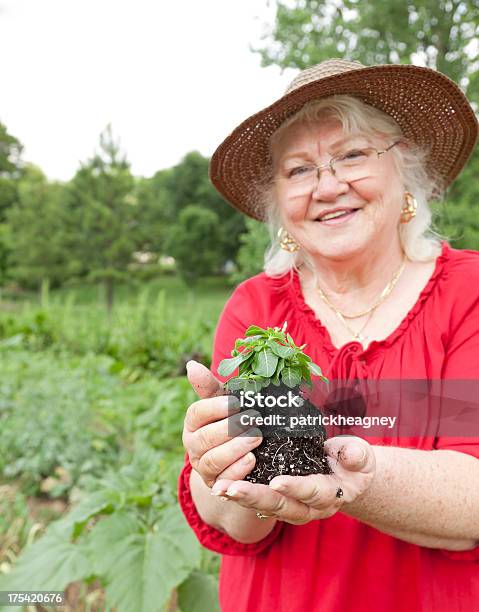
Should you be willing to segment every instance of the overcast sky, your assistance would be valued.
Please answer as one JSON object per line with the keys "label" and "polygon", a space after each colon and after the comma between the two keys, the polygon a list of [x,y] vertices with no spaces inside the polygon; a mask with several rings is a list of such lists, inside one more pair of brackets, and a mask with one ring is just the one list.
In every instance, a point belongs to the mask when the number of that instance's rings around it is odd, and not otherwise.
{"label": "overcast sky", "polygon": [[2,68],[0,78],[0,120],[25,146],[24,158],[40,166],[50,179],[69,180],[81,162],[93,154],[100,132],[110,122],[137,175],[150,176],[159,169],[173,166],[191,149],[209,156],[219,143],[239,122],[280,96],[295,73],[291,71],[281,72],[275,67],[261,68],[259,55],[251,52],[248,46],[258,44],[266,24],[274,22],[274,1],[262,0],[0,0],[0,53]]}

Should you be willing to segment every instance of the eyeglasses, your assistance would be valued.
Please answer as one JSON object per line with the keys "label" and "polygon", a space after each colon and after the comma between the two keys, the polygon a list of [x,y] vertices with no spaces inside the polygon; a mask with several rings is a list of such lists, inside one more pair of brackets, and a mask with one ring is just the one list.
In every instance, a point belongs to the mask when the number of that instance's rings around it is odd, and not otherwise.
{"label": "eyeglasses", "polygon": [[375,164],[381,156],[389,151],[402,141],[396,141],[387,148],[383,150],[379,150],[373,147],[359,148],[355,148],[331,158],[329,162],[321,165],[299,165],[287,170],[284,176],[280,176],[277,180],[287,188],[290,195],[303,195],[313,190],[319,180],[321,170],[329,169],[339,182],[351,182],[366,178],[373,173]]}

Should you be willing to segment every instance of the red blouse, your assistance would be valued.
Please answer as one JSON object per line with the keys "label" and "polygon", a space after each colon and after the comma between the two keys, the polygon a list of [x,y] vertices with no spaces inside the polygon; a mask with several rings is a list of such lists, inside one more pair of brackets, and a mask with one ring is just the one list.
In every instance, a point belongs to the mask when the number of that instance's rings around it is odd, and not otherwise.
{"label": "red blouse", "polygon": [[[300,526],[279,522],[266,538],[255,544],[242,544],[203,522],[194,506],[189,489],[190,466],[187,459],[179,480],[179,499],[183,512],[202,545],[222,554],[219,593],[221,609],[226,612],[367,612],[469,612],[479,609],[479,546],[472,551],[454,552],[417,546],[383,533],[342,513]],[[321,367],[328,378],[479,379],[479,252],[454,249],[444,243],[433,274],[413,307],[396,330],[385,340],[372,342],[365,351],[359,342],[351,342],[338,349],[333,346],[328,332],[304,300],[297,273],[271,278],[262,273],[240,284],[225,305],[215,335],[212,371],[217,375],[218,362],[229,356],[236,337],[242,337],[248,325],[280,326],[287,320],[288,330],[298,345],[307,343],[309,356]],[[479,440],[475,438],[424,437],[390,439],[383,443],[422,449],[451,449],[479,457]]]}

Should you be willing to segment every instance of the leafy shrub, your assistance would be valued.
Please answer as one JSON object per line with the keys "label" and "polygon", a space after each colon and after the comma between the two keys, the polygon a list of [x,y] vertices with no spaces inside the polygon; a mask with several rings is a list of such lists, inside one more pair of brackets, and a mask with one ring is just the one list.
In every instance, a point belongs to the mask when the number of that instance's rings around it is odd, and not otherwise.
{"label": "leafy shrub", "polygon": [[16,487],[8,485],[0,485],[0,568],[6,563],[11,561],[16,558],[27,543],[30,535],[34,529],[32,522],[29,515],[26,496]]}
{"label": "leafy shrub", "polygon": [[0,352],[0,368],[2,375],[0,382],[0,474],[6,479],[19,479],[28,494],[48,493],[52,497],[68,494],[74,486],[81,486],[87,476],[100,476],[108,465],[118,465],[127,460],[134,447],[135,439],[147,442],[151,446],[171,453],[171,464],[178,467],[177,458],[182,456],[181,441],[181,425],[186,407],[195,397],[186,377],[159,381],[152,377],[146,377],[134,384],[128,384],[112,372],[114,362],[111,358],[91,355],[79,358],[60,356],[50,353],[33,353],[11,349],[7,352]]}
{"label": "leafy shrub", "polygon": [[75,355],[86,355],[91,353],[107,355],[115,359],[115,372],[124,371],[124,376],[131,381],[141,377],[148,371],[160,378],[184,373],[184,362],[193,357],[206,363],[210,363],[212,339],[217,317],[208,305],[199,308],[194,299],[185,299],[183,307],[186,311],[185,316],[178,316],[178,309],[173,305],[168,305],[164,291],[160,292],[155,302],[151,304],[148,292],[141,292],[133,304],[125,303],[118,304],[111,319],[103,307],[92,305],[83,306],[74,304],[73,298],[64,305],[51,304],[48,308],[28,307],[13,314],[0,313],[0,349],[6,350],[15,345],[35,351],[51,348],[58,353],[66,351]]}
{"label": "leafy shrub", "polygon": [[[0,588],[64,588],[71,582],[81,581],[82,592],[104,586],[105,604],[121,611],[161,610],[176,601],[181,612],[217,611],[217,590],[218,556],[201,548],[182,517],[176,499],[176,483],[184,453],[180,438],[185,409],[196,397],[182,372],[185,361],[192,356],[208,364],[213,331],[225,295],[214,287],[199,305],[194,294],[187,294],[183,301],[167,307],[164,291],[152,305],[146,292],[140,293],[133,303],[119,302],[110,321],[102,307],[75,304],[73,295],[61,306],[52,299],[42,308],[30,306],[13,314],[0,313],[0,479],[14,481],[24,494],[68,498],[71,503],[81,502],[66,515],[52,524],[32,545],[27,545],[42,527],[30,528],[26,506],[13,505],[10,511],[25,519],[18,527],[15,546],[0,556]],[[8,525],[0,523],[0,547],[2,543],[2,528],[9,538]]]}
{"label": "leafy shrub", "polygon": [[174,493],[168,482],[163,454],[144,447],[135,454],[132,463],[96,481],[95,490],[65,517],[51,524],[44,535],[24,552],[13,570],[0,578],[0,589],[11,590],[28,588],[32,590],[64,590],[69,583],[80,580],[90,583],[99,579],[104,586],[107,606],[116,606],[118,612],[153,612],[162,610],[170,599],[172,590],[178,587],[178,607],[185,612],[218,610],[216,578],[204,571],[212,564],[210,556],[203,557],[200,547],[176,504]]}
{"label": "leafy shrub", "polygon": [[270,243],[270,239],[266,225],[252,218],[247,218],[245,221],[247,231],[240,235],[240,240],[241,244],[236,261],[239,270],[232,277],[233,282],[238,283],[263,271],[265,253]]}

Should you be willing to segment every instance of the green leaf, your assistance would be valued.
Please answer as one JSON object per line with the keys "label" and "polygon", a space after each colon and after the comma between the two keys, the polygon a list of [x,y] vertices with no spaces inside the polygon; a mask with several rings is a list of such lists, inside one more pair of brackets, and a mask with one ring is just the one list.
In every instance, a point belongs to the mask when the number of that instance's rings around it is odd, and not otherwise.
{"label": "green leaf", "polygon": [[269,383],[269,379],[270,380],[268,377],[264,377],[260,375],[254,374],[250,374],[249,376],[249,380],[257,381],[263,383]]}
{"label": "green leaf", "polygon": [[91,575],[92,571],[91,562],[87,555],[86,546],[70,542],[70,525],[63,520],[51,524],[46,533],[32,545],[26,548],[17,561],[13,569],[10,573],[0,577],[0,590],[23,590],[27,588],[31,590],[63,590],[71,582],[85,579]]}
{"label": "green leaf", "polygon": [[301,364],[300,367],[302,380],[306,381],[309,384],[311,381],[311,374],[307,364]]}
{"label": "green leaf", "polygon": [[301,373],[299,368],[295,367],[285,367],[281,373],[282,380],[288,387],[293,388],[297,386],[301,381]]}
{"label": "green leaf", "polygon": [[257,392],[261,391],[263,384],[260,382],[253,380],[249,380],[249,379],[245,381],[244,390],[247,391],[252,391],[256,393]]}
{"label": "green leaf", "polygon": [[178,588],[178,604],[181,611],[188,612],[219,612],[220,610],[218,599],[218,581],[214,576],[198,571],[194,571]]}
{"label": "green leaf", "polygon": [[93,569],[92,573],[101,577],[109,575],[112,562],[121,551],[125,539],[134,534],[141,533],[142,527],[138,520],[126,511],[119,511],[101,520],[95,525],[86,538],[86,545],[93,563]]}
{"label": "green leaf", "polygon": [[218,374],[223,377],[228,376],[234,372],[239,365],[249,357],[249,352],[244,351],[237,356],[230,359],[223,359],[220,363],[218,367]]}
{"label": "green leaf", "polygon": [[279,358],[275,373],[271,381],[276,387],[280,386],[280,379],[279,377],[282,370],[284,369],[285,365],[285,361],[283,358]]}
{"label": "green leaf", "polygon": [[307,364],[312,374],[316,376],[322,376],[322,371],[320,367],[316,364],[312,362],[311,362]]}
{"label": "green leaf", "polygon": [[252,325],[246,330],[245,335],[247,337],[251,336],[256,335],[263,337],[267,335],[267,331],[261,327]]}
{"label": "green leaf", "polygon": [[251,365],[256,356],[256,354],[253,350],[248,356],[249,357],[246,359],[240,364],[239,369],[239,374],[242,375],[243,373],[247,373],[251,372]]}
{"label": "green leaf", "polygon": [[243,390],[245,385],[246,384],[248,379],[240,377],[234,377],[227,382],[227,388],[231,391],[236,391]]}
{"label": "green leaf", "polygon": [[253,372],[264,377],[272,377],[275,371],[278,361],[278,356],[273,353],[269,348],[264,348],[259,352],[257,353],[252,365]]}
{"label": "green leaf", "polygon": [[294,353],[294,348],[280,344],[274,340],[269,340],[268,345],[274,353],[278,356],[282,358],[287,358],[291,357]]}
{"label": "green leaf", "polygon": [[255,343],[261,336],[256,335],[248,338],[237,339],[235,342],[235,348],[239,348],[241,347],[248,346]]}
{"label": "green leaf", "polygon": [[6,349],[21,345],[24,339],[24,334],[20,333],[5,339],[0,342],[0,350],[2,349]]}
{"label": "green leaf", "polygon": [[124,538],[115,550],[115,556],[111,555],[111,562],[106,579],[106,598],[109,605],[116,606],[119,612],[162,612],[174,588],[185,580],[192,570],[198,567],[201,559],[200,546],[178,507],[169,507],[164,513],[154,532],[133,533]]}
{"label": "green leaf", "polygon": [[111,513],[114,509],[116,505],[120,503],[120,495],[115,491],[108,490],[96,492],[90,495],[69,513],[65,520],[72,525],[72,537],[75,538],[79,536],[90,519],[102,513]]}

